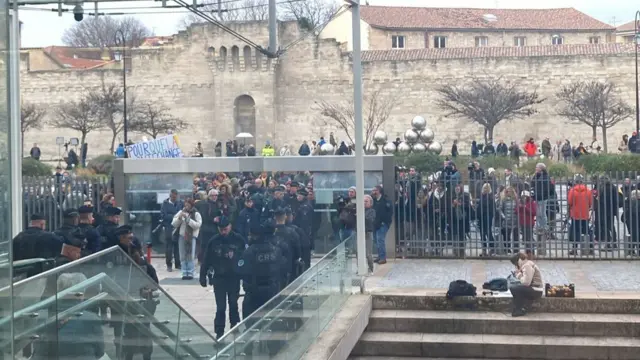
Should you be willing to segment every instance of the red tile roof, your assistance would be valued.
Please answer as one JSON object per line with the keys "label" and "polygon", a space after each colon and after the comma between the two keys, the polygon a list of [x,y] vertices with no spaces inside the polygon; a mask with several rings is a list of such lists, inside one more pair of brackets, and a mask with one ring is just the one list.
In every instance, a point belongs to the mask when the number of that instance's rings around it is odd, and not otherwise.
{"label": "red tile roof", "polygon": [[615,29],[619,32],[627,32],[629,31],[634,32],[635,30],[635,20],[624,24],[616,28],[618,29]]}
{"label": "red tile roof", "polygon": [[[593,18],[573,8],[541,9],[487,9],[465,8],[431,8],[409,7],[361,6],[361,17],[365,22],[374,27],[400,29],[458,29],[533,30],[613,30],[614,27]],[[496,21],[487,21],[482,17],[488,14],[494,15],[497,19]]]}
{"label": "red tile roof", "polygon": [[362,62],[383,61],[405,61],[428,60],[464,59],[473,58],[489,58],[522,57],[563,56],[586,55],[605,55],[628,54],[634,53],[633,44],[627,44],[608,43],[604,44],[566,45],[531,46],[519,47],[480,47],[433,49],[379,50],[362,51]]}
{"label": "red tile roof", "polygon": [[[96,54],[86,54],[88,49],[56,46],[50,46],[43,49],[43,51],[62,66],[65,68],[74,69],[92,69],[101,67],[112,62],[93,58],[87,58],[86,56],[96,57]],[[99,58],[101,52],[97,52]],[[90,52],[96,53],[95,49]]]}
{"label": "red tile roof", "polygon": [[171,43],[173,41],[173,37],[171,36],[157,36],[153,37],[146,37],[140,46],[145,47],[153,47],[162,45],[167,43]]}

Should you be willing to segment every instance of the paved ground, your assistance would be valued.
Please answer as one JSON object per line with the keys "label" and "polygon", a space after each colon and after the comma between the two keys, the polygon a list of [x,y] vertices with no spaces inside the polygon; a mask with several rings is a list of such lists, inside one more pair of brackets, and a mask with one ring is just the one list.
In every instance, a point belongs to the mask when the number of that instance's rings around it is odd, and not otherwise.
{"label": "paved ground", "polygon": [[[384,266],[386,269],[367,279],[366,286],[367,290],[373,292],[390,288],[423,289],[446,289],[451,281],[461,279],[474,283],[478,287],[487,280],[498,277],[506,277],[512,269],[512,265],[508,261],[492,260],[419,260],[408,259],[393,261]],[[596,293],[603,296],[622,294],[640,293],[640,261],[577,261],[541,260],[537,262],[541,269],[544,282],[554,284],[575,284],[578,294],[592,294]]]}
{"label": "paved ground", "polygon": [[[392,261],[385,265],[377,266],[375,273],[366,280],[366,291],[375,292],[396,289],[406,289],[408,293],[417,290],[445,290],[450,282],[457,279],[463,279],[471,282],[480,287],[483,282],[496,277],[504,277],[510,273],[512,266],[508,261],[494,260],[451,260],[405,259]],[[543,274],[543,281],[554,284],[575,284],[579,295],[596,295],[606,297],[631,296],[640,295],[640,262],[634,261],[564,261],[540,260],[538,263]],[[154,259],[153,263],[157,270],[161,285],[191,316],[213,334],[213,324],[216,308],[211,287],[202,288],[197,280],[183,281],[179,271],[167,272],[162,259]],[[355,259],[353,259],[353,269],[355,269]],[[243,298],[240,298],[240,309]]]}

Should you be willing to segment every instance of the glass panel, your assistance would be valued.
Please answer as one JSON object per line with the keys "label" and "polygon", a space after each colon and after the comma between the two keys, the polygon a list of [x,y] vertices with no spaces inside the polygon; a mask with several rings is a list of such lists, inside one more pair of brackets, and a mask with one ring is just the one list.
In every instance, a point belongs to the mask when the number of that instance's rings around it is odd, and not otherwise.
{"label": "glass panel", "polygon": [[193,178],[192,174],[136,174],[127,176],[126,200],[127,202],[128,213],[134,215],[130,218],[129,225],[134,226],[134,231],[139,238],[146,239],[151,239],[153,247],[153,251],[160,254],[164,254],[165,249],[164,240],[161,229],[157,231],[153,231],[158,225],[160,221],[160,207],[163,201],[168,198],[171,189],[177,189],[181,198],[185,199],[192,196]]}
{"label": "glass panel", "polygon": [[[115,247],[15,284],[16,305],[15,348],[20,350],[32,342],[35,355],[44,354],[49,358],[62,357],[90,358],[99,357],[106,353],[112,359],[118,358],[118,354],[153,354],[154,359],[175,359],[177,354],[198,358],[209,358],[215,354],[213,347],[215,341],[206,330],[192,320],[173,299],[166,294],[147,274],[143,269],[133,264],[131,260],[120,248]],[[0,325],[2,332],[9,323],[8,319],[1,319]],[[0,350],[5,350],[10,343],[4,340],[0,345]],[[179,335],[179,329],[183,330],[184,338]]]}
{"label": "glass panel", "polygon": [[[0,63],[0,190],[0,234],[0,290],[11,283],[10,275],[11,271],[10,241],[11,239],[11,204],[9,196],[10,183],[9,142],[8,127],[9,129],[9,121],[7,101],[7,87],[8,58],[9,54],[7,50],[8,46],[8,23],[7,0],[0,0],[0,53],[2,56]],[[10,296],[0,296],[0,319],[5,319],[10,317]],[[5,326],[0,329],[0,341],[4,341],[10,339],[10,327]]]}
{"label": "glass panel", "polygon": [[350,261],[345,254],[345,244],[341,243],[318,262],[290,284],[276,297],[248,317],[221,338],[216,359],[276,358],[281,359],[299,359],[342,306],[351,293],[351,276]]}
{"label": "glass panel", "polygon": [[[346,199],[348,196],[348,189],[355,185],[355,172],[316,172],[313,176],[313,184],[315,199],[314,211],[315,215],[314,219],[317,224],[314,229],[314,251],[318,254],[324,254],[333,248],[341,241],[345,241],[344,234],[341,238],[340,226],[337,211],[337,199],[341,196]],[[368,194],[376,186],[382,184],[382,172],[365,172],[365,193]]]}

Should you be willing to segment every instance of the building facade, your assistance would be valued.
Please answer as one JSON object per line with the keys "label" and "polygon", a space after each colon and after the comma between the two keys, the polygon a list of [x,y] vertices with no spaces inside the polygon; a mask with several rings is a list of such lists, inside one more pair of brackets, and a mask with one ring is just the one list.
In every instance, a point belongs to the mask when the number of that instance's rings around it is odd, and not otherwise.
{"label": "building facade", "polygon": [[[333,131],[342,141],[347,139],[340,127],[323,117],[318,110],[319,101],[347,104],[352,97],[351,58],[344,42],[337,39],[302,34],[295,23],[279,23],[278,40],[284,54],[276,59],[269,59],[260,52],[214,26],[197,24],[174,36],[169,43],[144,49],[132,49],[127,75],[128,92],[135,94],[137,100],[158,102],[168,106],[173,114],[189,122],[189,128],[180,134],[184,150],[188,153],[198,141],[203,143],[206,154],[211,155],[215,143],[233,139],[238,132],[251,132],[259,148],[268,140],[278,146],[288,144],[296,148],[304,140],[316,139]],[[435,105],[437,87],[449,83],[460,83],[476,77],[499,77],[540,93],[546,100],[531,118],[500,124],[496,129],[496,139],[519,141],[547,136],[555,140],[568,138],[574,141],[590,141],[591,133],[588,127],[568,124],[566,120],[556,115],[558,105],[554,95],[563,85],[582,80],[611,80],[618,84],[621,97],[634,105],[634,54],[633,45],[610,42],[590,44],[583,39],[581,44],[522,46],[495,46],[365,50],[363,56],[365,97],[373,94],[398,100],[384,128],[393,138],[402,134],[411,118],[419,114],[425,116],[446,148],[456,138],[464,145],[482,137],[479,127],[465,119],[447,118]],[[109,83],[122,84],[122,70],[110,68],[38,70],[22,67],[22,100],[52,108],[46,117],[56,116],[54,109],[61,102],[79,98],[88,91]],[[43,159],[57,156],[59,149],[55,144],[55,137],[79,137],[73,131],[51,127],[25,134],[25,152],[36,141],[43,151]],[[234,30],[266,48],[268,41],[268,28],[265,22],[249,22],[230,25]],[[109,130],[88,134],[89,157],[106,153],[111,143]],[[632,131],[633,120],[629,119],[608,131],[610,142]],[[378,43],[374,30],[362,35],[369,37],[369,45]],[[601,37],[607,39],[611,31],[602,28]],[[142,138],[142,134],[130,134],[134,141]]]}

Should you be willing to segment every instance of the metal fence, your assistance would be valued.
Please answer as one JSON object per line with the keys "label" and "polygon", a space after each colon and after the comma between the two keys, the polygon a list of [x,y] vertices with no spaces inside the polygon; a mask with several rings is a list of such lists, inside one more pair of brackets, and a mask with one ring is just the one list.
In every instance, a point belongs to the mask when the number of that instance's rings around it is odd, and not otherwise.
{"label": "metal fence", "polygon": [[470,174],[462,178],[441,173],[429,175],[398,172],[396,176],[396,196],[395,209],[396,243],[399,257],[447,257],[464,258],[508,256],[516,251],[531,251],[538,257],[554,259],[625,259],[640,258],[640,181],[636,174],[609,174],[602,176],[556,178],[521,174],[486,176]]}
{"label": "metal fence", "polygon": [[48,230],[52,231],[58,228],[62,225],[63,215],[64,210],[70,208],[77,208],[83,205],[87,201],[91,201],[92,206],[99,212],[102,206],[101,202],[104,195],[112,192],[108,178],[94,178],[90,179],[66,177],[53,177],[35,177],[23,178],[23,208],[24,224],[25,228],[28,226],[31,215],[38,214],[45,216]]}

